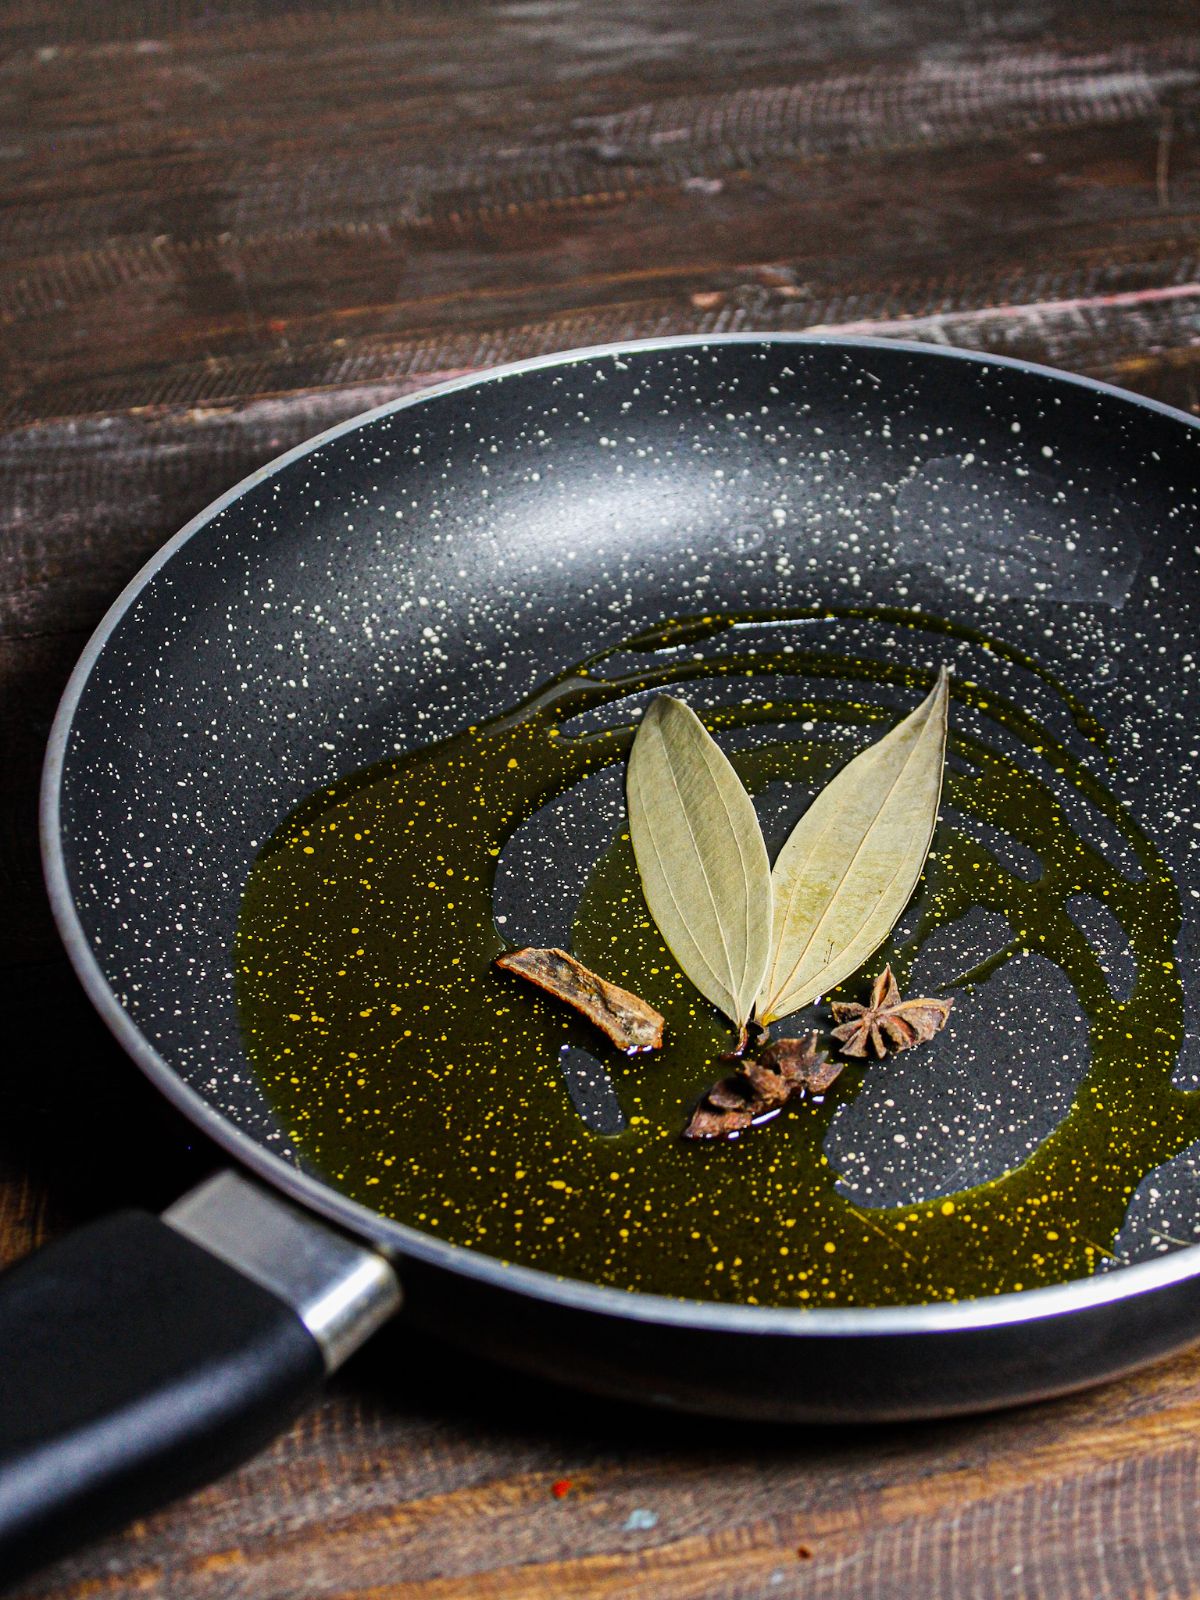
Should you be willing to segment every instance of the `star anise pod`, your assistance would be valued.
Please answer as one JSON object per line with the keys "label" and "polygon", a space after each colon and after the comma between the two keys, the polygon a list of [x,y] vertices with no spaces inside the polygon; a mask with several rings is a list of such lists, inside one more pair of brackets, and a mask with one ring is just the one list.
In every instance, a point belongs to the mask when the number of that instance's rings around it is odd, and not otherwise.
{"label": "star anise pod", "polygon": [[890,1052],[903,1051],[929,1039],[944,1026],[953,1004],[953,1000],[927,997],[903,1000],[889,964],[873,983],[868,1004],[833,1002],[832,1009],[837,1026],[832,1031],[833,1038],[839,1041],[844,1056],[866,1057],[869,1046],[880,1060]]}
{"label": "star anise pod", "polygon": [[817,1033],[806,1039],[783,1039],[764,1048],[757,1057],[741,1057],[739,1069],[714,1083],[701,1098],[681,1136],[689,1140],[712,1140],[733,1138],[748,1127],[776,1115],[788,1103],[807,1094],[822,1094],[838,1076],[843,1067],[817,1050]]}

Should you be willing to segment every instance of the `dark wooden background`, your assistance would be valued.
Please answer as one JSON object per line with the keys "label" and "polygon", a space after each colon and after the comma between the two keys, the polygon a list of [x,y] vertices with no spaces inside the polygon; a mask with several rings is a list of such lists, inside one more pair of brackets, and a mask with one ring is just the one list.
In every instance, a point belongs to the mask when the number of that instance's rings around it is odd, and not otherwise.
{"label": "dark wooden background", "polygon": [[[406,0],[326,6],[265,0],[0,0],[0,998],[6,1035],[0,1084],[0,1257],[15,1259],[43,1237],[114,1203],[164,1204],[215,1160],[106,1040],[60,957],[40,886],[34,815],[38,762],[58,693],[85,638],[126,579],[181,522],[250,469],[335,420],[448,374],[571,345],[661,332],[822,327],[912,337],[1019,354],[1113,380],[1183,407],[1200,410],[1200,20],[1194,0]],[[21,1596],[405,1600],[827,1597],[831,1600],[1200,1596],[1200,1351],[1094,1394],[993,1419],[860,1433],[767,1435],[603,1407],[456,1362],[400,1333],[382,1337],[341,1376],[322,1406],[241,1473],[24,1585]]]}

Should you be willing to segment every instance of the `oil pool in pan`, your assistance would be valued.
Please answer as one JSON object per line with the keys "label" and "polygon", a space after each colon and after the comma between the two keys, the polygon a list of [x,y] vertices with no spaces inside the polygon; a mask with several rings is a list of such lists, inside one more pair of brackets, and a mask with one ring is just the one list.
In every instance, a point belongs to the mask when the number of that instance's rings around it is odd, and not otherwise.
{"label": "oil pool in pan", "polygon": [[[299,1152],[345,1193],[401,1221],[500,1258],[629,1289],[758,1305],[883,1305],[1001,1293],[1086,1276],[1105,1262],[1141,1178],[1200,1136],[1200,1097],[1170,1084],[1183,1035],[1182,986],[1173,960],[1181,913],[1172,877],[1149,839],[1093,774],[1103,733],[1032,661],[951,623],[905,613],[826,611],[783,617],[711,618],[670,625],[570,668],[507,714],[323,787],[289,815],[262,851],[246,883],[237,942],[238,1007],[247,1051]],[[903,1092],[885,1092],[894,1063],[849,1065],[829,1095],[727,1145],[681,1144],[678,1133],[730,1035],[674,966],[647,914],[624,825],[620,783],[637,707],[666,689],[700,709],[758,803],[772,846],[837,767],[914,705],[943,659],[956,669],[942,819],[915,903],[867,972],[891,959],[903,987],[941,943],[940,981],[957,1005],[938,1043],[904,1058]],[[566,942],[583,961],[664,1012],[669,1040],[661,1054],[625,1059],[574,1016],[491,968],[506,944]],[[1041,719],[971,677],[982,651],[1035,681],[1054,714]],[[959,1060],[985,1055],[1005,1092],[965,1113],[945,1098]],[[1079,906],[1096,908],[1123,943],[1132,983],[1115,985]],[[890,630],[888,648],[861,648],[864,624]],[[783,1026],[797,1034],[828,1019],[819,1007]],[[861,999],[866,972],[840,992]]]}

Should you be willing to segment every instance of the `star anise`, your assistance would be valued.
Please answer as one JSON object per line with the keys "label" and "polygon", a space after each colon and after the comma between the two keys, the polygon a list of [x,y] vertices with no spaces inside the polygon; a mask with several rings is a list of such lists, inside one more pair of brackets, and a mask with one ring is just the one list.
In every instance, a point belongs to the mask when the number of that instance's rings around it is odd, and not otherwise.
{"label": "star anise", "polygon": [[839,1041],[844,1056],[866,1057],[869,1046],[880,1060],[890,1052],[903,1051],[929,1039],[944,1026],[953,1004],[953,1000],[927,997],[903,1000],[889,964],[874,982],[867,1005],[845,1002],[832,1002],[832,1009],[837,1026],[832,1031],[833,1038]]}
{"label": "star anise", "polygon": [[681,1136],[689,1140],[715,1140],[735,1137],[748,1127],[775,1116],[786,1104],[807,1094],[822,1094],[838,1076],[843,1067],[817,1050],[817,1033],[806,1039],[783,1039],[764,1048],[757,1057],[741,1057],[739,1070],[715,1082],[701,1098]]}

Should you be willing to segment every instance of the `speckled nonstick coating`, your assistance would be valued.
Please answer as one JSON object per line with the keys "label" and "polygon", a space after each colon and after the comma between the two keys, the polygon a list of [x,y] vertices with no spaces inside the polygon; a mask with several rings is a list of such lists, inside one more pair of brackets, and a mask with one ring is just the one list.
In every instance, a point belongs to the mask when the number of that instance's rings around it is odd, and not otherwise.
{"label": "speckled nonstick coating", "polygon": [[[263,468],[198,516],[133,581],[102,622],[68,686],[51,739],[43,793],[44,852],[52,904],[75,967],[101,1015],[160,1089],[244,1165],[291,1196],[399,1255],[410,1316],[503,1359],[593,1389],[741,1416],[830,1420],[909,1416],[1004,1404],[1081,1385],[1156,1357],[1200,1333],[1200,1251],[1187,1248],[1069,1284],[981,1301],[893,1308],[793,1310],[677,1301],[560,1279],[449,1245],[349,1202],[293,1154],[241,1050],[230,967],[240,891],[257,848],[289,809],[318,784],[499,711],[548,675],[667,616],[828,604],[895,605],[953,618],[1029,651],[1093,709],[1122,759],[1117,788],[1171,864],[1187,910],[1180,954],[1188,976],[1195,937],[1197,789],[1193,767],[1198,437],[1195,419],[1107,387],[1014,361],[901,343],[743,335],[650,342],[567,354],[444,385],[342,425]],[[1199,1082],[1190,1030],[1175,1082]]]}

